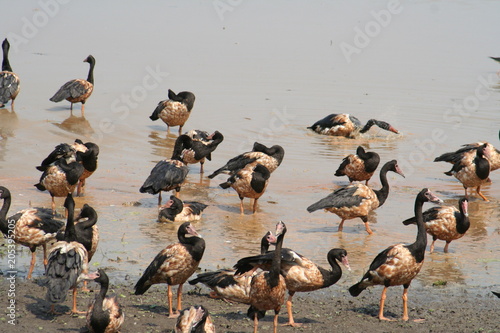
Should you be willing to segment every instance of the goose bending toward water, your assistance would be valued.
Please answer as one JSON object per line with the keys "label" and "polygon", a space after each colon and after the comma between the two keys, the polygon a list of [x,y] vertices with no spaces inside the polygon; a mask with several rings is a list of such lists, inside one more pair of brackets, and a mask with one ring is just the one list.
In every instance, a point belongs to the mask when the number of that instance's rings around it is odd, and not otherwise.
{"label": "goose bending toward water", "polygon": [[354,137],[359,133],[363,134],[369,130],[374,125],[375,125],[382,129],[398,134],[400,132],[387,122],[373,119],[371,119],[363,126],[357,117],[347,114],[331,114],[318,121],[308,128],[319,134],[334,136]]}

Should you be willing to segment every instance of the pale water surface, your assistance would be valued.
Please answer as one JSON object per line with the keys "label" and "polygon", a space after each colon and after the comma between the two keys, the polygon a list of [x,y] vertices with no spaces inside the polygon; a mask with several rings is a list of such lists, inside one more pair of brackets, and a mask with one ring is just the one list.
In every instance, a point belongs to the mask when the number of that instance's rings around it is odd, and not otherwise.
{"label": "pale water surface", "polygon": [[[210,205],[196,227],[208,243],[201,267],[209,270],[231,266],[238,258],[257,252],[260,237],[282,219],[289,226],[285,244],[326,267],[326,252],[334,246],[347,249],[353,272],[344,276],[339,285],[348,286],[359,279],[376,254],[392,243],[415,241],[416,226],[403,226],[401,221],[413,215],[414,196],[425,186],[436,192],[448,204],[456,205],[464,190],[459,182],[443,174],[450,165],[432,162],[435,156],[458,148],[462,144],[485,140],[498,146],[500,96],[498,72],[500,65],[487,57],[500,55],[498,40],[500,3],[493,1],[404,1],[394,7],[385,1],[198,1],[110,1],[71,1],[48,10],[31,2],[3,1],[2,34],[11,38],[11,65],[22,81],[22,90],[16,101],[16,115],[0,112],[0,182],[14,193],[11,214],[30,205],[50,207],[50,196],[33,188],[41,174],[34,168],[59,142],[72,142],[75,138],[98,143],[101,149],[98,171],[88,180],[87,196],[76,199],[78,209],[86,202],[98,211],[101,240],[92,265],[107,268],[115,282],[128,276],[134,282],[159,250],[176,240],[177,224],[156,223],[156,197],[137,191],[156,162],[170,155],[178,128],[167,135],[165,124],[148,119],[158,101],[166,98],[167,89],[193,91],[197,98],[186,129],[220,130],[226,138],[205,167],[207,174],[224,164],[228,159],[251,148],[253,142],[282,145],[287,153],[281,166],[274,172],[257,214],[240,216],[237,193],[217,187],[224,175],[212,180],[199,175],[199,165],[191,165],[187,184],[180,193],[183,200],[197,200]],[[439,279],[468,286],[498,286],[500,238],[499,220],[500,174],[494,173],[482,192],[492,201],[486,203],[474,196],[470,203],[471,228],[461,240],[451,242],[449,254],[442,253],[444,242],[437,242],[436,253],[426,256],[426,262],[415,283],[428,286]],[[373,216],[374,235],[368,236],[360,219],[346,221],[343,233],[337,233],[338,216],[323,212],[307,213],[306,207],[347,183],[347,179],[332,176],[345,155],[353,153],[359,144],[379,153],[383,162],[397,158],[406,178],[390,173],[391,192],[387,201]],[[398,135],[375,129],[356,139],[324,137],[311,132],[305,128],[330,113],[351,113],[364,122],[371,118],[386,120],[402,132]],[[96,56],[95,91],[86,104],[86,119],[81,119],[78,104],[71,119],[68,102],[52,103],[48,99],[67,80],[86,77],[89,66],[81,61],[89,54]],[[17,268],[23,277],[29,265],[29,249],[19,246]],[[43,275],[40,250],[35,276]],[[356,51],[345,57],[341,45]],[[0,269],[7,270],[7,259],[3,256]],[[370,184],[381,187],[377,176]],[[369,28],[366,39],[358,34]],[[384,13],[382,25],[375,20]],[[60,213],[63,200],[57,199]],[[388,6],[395,12],[388,16]]]}

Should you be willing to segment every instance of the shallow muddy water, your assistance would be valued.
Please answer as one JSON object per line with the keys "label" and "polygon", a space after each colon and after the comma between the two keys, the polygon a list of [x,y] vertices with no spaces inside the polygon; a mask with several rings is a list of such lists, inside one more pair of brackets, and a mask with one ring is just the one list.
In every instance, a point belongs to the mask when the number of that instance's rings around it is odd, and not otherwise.
{"label": "shallow muddy water", "polygon": [[[51,16],[43,7],[10,1],[10,16],[2,19],[2,35],[22,37],[11,50],[10,63],[23,82],[14,115],[0,109],[0,182],[14,193],[11,214],[30,205],[50,207],[50,196],[33,188],[41,174],[34,168],[59,142],[71,142],[76,138],[100,144],[99,168],[87,183],[87,195],[76,199],[78,209],[86,202],[98,211],[101,240],[92,265],[107,268],[112,279],[137,279],[159,250],[176,240],[177,224],[157,224],[156,197],[137,191],[157,161],[170,156],[178,128],[167,134],[165,124],[148,119],[158,102],[166,98],[167,90],[190,90],[197,96],[192,114],[184,129],[220,130],[226,138],[205,165],[206,176],[232,157],[251,148],[254,141],[285,147],[284,162],[273,174],[266,192],[259,201],[258,213],[250,216],[249,201],[245,199],[246,215],[239,215],[239,200],[235,192],[217,187],[225,179],[224,175],[211,180],[199,173],[199,165],[191,165],[186,186],[181,191],[181,199],[201,201],[209,205],[196,227],[208,243],[201,267],[209,270],[231,266],[238,258],[257,252],[260,237],[282,219],[289,226],[285,244],[326,267],[326,254],[333,246],[346,248],[353,271],[338,282],[347,286],[359,279],[376,254],[392,243],[415,241],[416,226],[403,226],[401,221],[413,215],[414,198],[421,188],[428,187],[448,204],[456,205],[464,190],[458,181],[443,174],[450,165],[432,162],[433,158],[463,144],[484,140],[498,146],[500,96],[498,72],[500,65],[487,57],[500,55],[497,35],[500,3],[488,1],[433,2],[405,2],[361,1],[357,5],[341,2],[240,1],[193,3],[179,2],[71,2],[59,5]],[[442,253],[444,242],[438,242],[435,253],[429,256],[415,283],[427,285],[440,280],[474,286],[498,285],[500,238],[499,217],[500,173],[491,173],[492,183],[482,189],[490,203],[473,196],[470,203],[471,228],[463,238],[451,243],[449,254]],[[348,181],[333,175],[344,156],[354,152],[359,144],[380,154],[382,163],[396,158],[406,177],[389,173],[391,189],[387,202],[372,215],[374,235],[368,236],[360,219],[346,221],[343,233],[337,233],[338,216],[320,211],[309,214],[305,208]],[[305,128],[330,113],[350,113],[364,122],[371,118],[386,120],[402,133],[398,135],[374,128],[356,139],[320,136]],[[85,118],[81,118],[78,103],[71,118],[68,101],[55,104],[48,100],[63,83],[74,78],[86,78],[89,65],[81,61],[90,53],[96,58],[94,94],[87,100]],[[19,245],[17,269],[24,276],[29,265],[30,251]],[[35,275],[43,275],[40,250]],[[26,36],[27,23],[36,24],[36,31]],[[370,184],[379,189],[380,181],[374,176]],[[0,260],[0,269],[7,269],[6,258]],[[60,213],[63,200],[56,199]]]}

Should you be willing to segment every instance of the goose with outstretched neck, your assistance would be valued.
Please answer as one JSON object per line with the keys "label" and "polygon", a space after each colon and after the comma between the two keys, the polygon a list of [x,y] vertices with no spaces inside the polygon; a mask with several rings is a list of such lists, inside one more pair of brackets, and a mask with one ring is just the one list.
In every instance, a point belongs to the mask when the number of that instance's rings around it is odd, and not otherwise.
{"label": "goose with outstretched neck", "polygon": [[422,207],[425,202],[442,203],[442,200],[436,197],[429,189],[425,188],[420,191],[415,200],[414,210],[417,221],[417,236],[415,242],[409,245],[401,243],[389,247],[378,254],[372,262],[368,271],[363,275],[362,280],[349,288],[350,294],[355,297],[368,287],[375,285],[384,285],[380,300],[380,306],[378,318],[381,320],[392,320],[384,317],[384,307],[387,289],[392,286],[403,285],[404,289],[403,294],[403,315],[402,319],[406,322],[409,318],[407,304],[407,298],[408,289],[412,281],[422,268],[424,261],[425,251],[427,243],[427,237],[423,218]]}
{"label": "goose with outstretched neck", "polygon": [[399,167],[396,159],[386,163],[380,170],[380,181],[383,187],[378,190],[374,190],[363,184],[353,184],[337,189],[326,197],[311,205],[306,209],[310,213],[320,209],[334,213],[340,217],[341,221],[338,228],[339,232],[343,230],[344,221],[360,217],[365,224],[365,228],[368,234],[373,233],[369,225],[368,218],[368,214],[372,211],[383,205],[388,197],[390,189],[386,174],[390,171],[394,172],[404,177],[403,173]]}
{"label": "goose with outstretched neck", "polygon": [[387,122],[374,119],[371,119],[363,126],[359,119],[349,114],[331,114],[318,121],[308,128],[319,134],[334,136],[355,137],[360,133],[362,134],[367,132],[371,127],[375,125],[384,130],[398,134],[400,132]]}

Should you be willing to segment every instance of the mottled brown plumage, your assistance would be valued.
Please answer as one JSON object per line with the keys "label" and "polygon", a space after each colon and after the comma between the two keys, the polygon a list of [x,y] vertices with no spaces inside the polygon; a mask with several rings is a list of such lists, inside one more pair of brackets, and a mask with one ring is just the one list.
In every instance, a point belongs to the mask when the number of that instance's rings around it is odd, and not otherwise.
{"label": "mottled brown plumage", "polygon": [[125,315],[115,296],[107,296],[107,293],[109,285],[109,279],[104,270],[100,269],[99,268],[97,276],[93,280],[101,285],[100,290],[96,295],[94,300],[90,304],[86,314],[86,324],[90,333],[118,333],[124,321]]}
{"label": "mottled brown plumage", "polygon": [[491,166],[489,160],[490,155],[490,150],[486,150],[488,144],[484,144],[476,149],[476,154],[472,160],[470,160],[470,155],[463,156],[460,160],[455,163],[450,171],[444,173],[450,176],[452,175],[462,183],[465,191],[465,197],[468,198],[467,188],[475,187],[478,195],[485,201],[489,201],[480,191],[481,186],[489,182],[490,182],[489,177]]}
{"label": "mottled brown plumage", "polygon": [[84,117],[84,108],[86,100],[89,98],[93,91],[94,85],[94,80],[93,73],[95,65],[95,58],[90,54],[84,61],[90,64],[87,80],[79,79],[75,79],[67,82],[48,100],[55,102],[59,102],[65,99],[71,103],[70,109],[72,113],[73,103],[82,103],[81,112]]}
{"label": "mottled brown plumage", "polygon": [[0,185],[0,198],[3,199],[2,209],[0,211],[0,228],[5,237],[11,239],[18,244],[28,247],[30,249],[32,256],[28,273],[27,279],[31,279],[33,270],[36,262],[36,248],[41,245],[43,249],[44,265],[47,265],[47,251],[46,244],[54,240],[58,231],[65,226],[63,222],[55,219],[51,211],[43,208],[32,208],[19,211],[14,215],[7,218],[6,216],[11,204],[11,192],[6,188]]}
{"label": "mottled brown plumage", "polygon": [[454,152],[445,153],[435,158],[434,162],[442,161],[454,164],[460,162],[467,164],[471,163],[477,155],[477,151],[479,147],[484,146],[484,154],[488,156],[488,159],[490,163],[490,170],[492,171],[496,170],[500,168],[500,151],[494,147],[491,143],[485,142],[475,142],[477,143],[465,144],[459,149]]}
{"label": "mottled brown plumage", "polygon": [[387,288],[393,286],[404,285],[403,298],[403,321],[409,320],[407,305],[407,294],[409,286],[422,267],[424,261],[427,238],[423,218],[422,207],[425,202],[432,202],[439,203],[443,202],[425,187],[416,197],[414,210],[417,221],[417,236],[415,242],[411,244],[397,244],[389,247],[377,255],[371,264],[368,271],[362,277],[361,281],[349,288],[350,294],[355,297],[359,295],[364,289],[374,285],[384,285],[380,301],[380,306],[378,318],[381,320],[390,320],[383,315]]}
{"label": "mottled brown plumage", "polygon": [[[199,265],[205,249],[205,242],[199,235],[194,228],[189,222],[185,222],[178,228],[178,235],[179,243],[172,244],[168,246],[158,254],[147,268],[144,273],[135,286],[135,295],[143,295],[153,284],[164,283],[168,284],[169,317],[177,317],[181,308],[182,286],[189,277],[195,272]],[[171,286],[179,284],[177,296],[177,307],[175,312],[173,311]]]}
{"label": "mottled brown plumage", "polygon": [[80,140],[76,139],[72,146],[75,150],[78,157],[79,162],[83,164],[84,170],[82,174],[79,178],[77,189],[77,196],[84,195],[85,191],[86,179],[90,177],[96,170],[98,166],[98,162],[99,148],[97,144],[90,142],[84,143]]}
{"label": "mottled brown plumage", "polygon": [[154,121],[160,118],[167,126],[168,132],[172,126],[179,126],[179,136],[182,132],[182,128],[189,117],[195,101],[195,97],[193,93],[185,91],[176,94],[171,90],[169,88],[168,93],[169,100],[160,101],[150,117],[150,119]]}
{"label": "mottled brown plumage", "polygon": [[[182,156],[182,161],[186,164],[193,164],[200,163],[200,173],[204,173],[203,165],[204,165],[206,159],[211,160],[211,154],[218,146],[222,142],[224,138],[222,134],[218,131],[215,131],[213,134],[209,135],[205,132],[197,130],[192,130],[185,134],[192,140],[188,148],[183,149],[181,156]],[[200,133],[204,133],[201,136]]]}
{"label": "mottled brown plumage", "polygon": [[249,299],[251,305],[247,313],[249,317],[254,319],[254,333],[258,331],[258,322],[265,314],[266,310],[274,310],[273,331],[276,333],[278,325],[278,315],[285,298],[286,286],[284,277],[280,274],[281,260],[281,252],[283,240],[286,232],[286,227],[284,223],[280,221],[277,225],[275,234],[277,238],[275,254],[269,271],[264,271],[259,273],[252,277],[250,288]]}
{"label": "mottled brown plumage", "polygon": [[365,152],[362,146],[359,146],[355,155],[351,154],[344,158],[343,161],[337,170],[334,176],[348,176],[350,182],[357,181],[366,181],[364,185],[367,185],[369,180],[370,180],[379,164],[380,158],[378,154],[374,152]]}
{"label": "mottled brown plumage", "polygon": [[180,315],[177,320],[175,331],[177,333],[215,333],[215,326],[209,313],[207,309],[202,306],[190,306],[192,307],[182,310]]}
{"label": "mottled brown plumage", "polygon": [[[252,277],[256,273],[251,274],[237,275],[235,269],[222,269],[217,271],[209,272],[199,273],[196,278],[189,281],[189,284],[193,285],[198,283],[202,283],[214,291],[209,295],[214,298],[221,298],[225,300],[233,301],[246,304],[250,304],[250,289]],[[261,254],[265,254],[268,250],[271,243],[275,243],[276,239],[269,230],[261,240]]]}
{"label": "mottled brown plumage", "polygon": [[243,198],[250,198],[254,199],[252,211],[255,215],[257,208],[257,201],[264,193],[269,181],[270,173],[268,169],[263,165],[250,163],[245,167],[234,174],[225,182],[218,185],[224,189],[231,187],[237,192],[240,199],[240,214],[244,215]]}
{"label": "mottled brown plumage", "polygon": [[[463,237],[469,228],[470,227],[470,223],[468,215],[468,200],[465,198],[461,198],[458,203],[459,209],[458,209],[453,206],[439,206],[430,208],[423,213],[423,217],[427,233],[433,237],[433,241],[430,247],[430,253],[434,252],[434,247],[436,240],[444,240],[446,244],[443,251],[447,254],[449,245],[452,241]],[[413,217],[403,221],[403,224],[407,225],[416,223],[416,218]]]}

